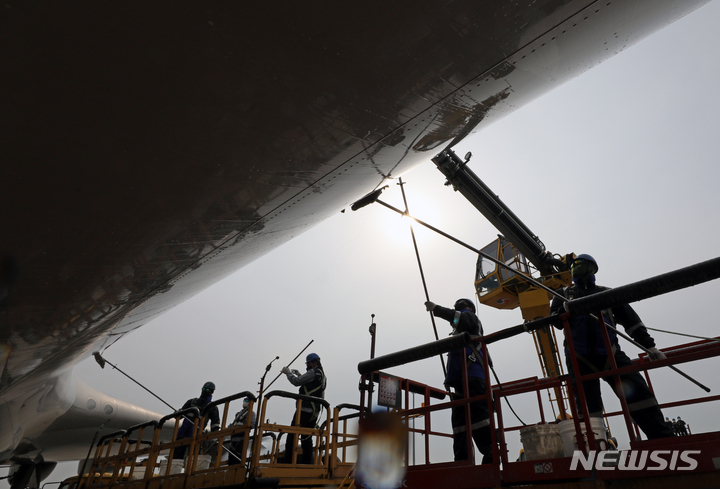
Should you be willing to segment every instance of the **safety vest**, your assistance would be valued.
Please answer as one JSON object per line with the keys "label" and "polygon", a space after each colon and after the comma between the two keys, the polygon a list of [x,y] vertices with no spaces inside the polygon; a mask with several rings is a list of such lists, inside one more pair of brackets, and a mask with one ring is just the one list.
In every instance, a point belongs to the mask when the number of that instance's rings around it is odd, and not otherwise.
{"label": "safety vest", "polygon": [[[309,382],[300,386],[299,394],[309,396],[316,397],[324,399],[324,394],[326,387],[327,380],[322,367],[318,366],[313,368],[314,374],[314,378]],[[317,416],[319,413],[322,406],[317,403],[304,400],[302,402],[302,410],[308,412],[312,412]]]}
{"label": "safety vest", "polygon": [[[448,362],[446,382],[456,382],[462,380],[462,363],[465,362],[467,366],[468,377],[475,377],[485,379],[485,374],[482,362],[482,358],[476,358],[476,356],[470,347],[466,347],[462,349],[452,351],[448,353]],[[465,331],[469,333],[472,338],[479,336],[481,331],[481,326],[479,318],[474,314],[469,312],[463,313],[459,311],[455,311],[453,319],[451,323],[453,327],[453,335],[461,334]],[[470,321],[471,325],[468,329],[462,330],[458,328],[461,319],[465,321]]]}
{"label": "safety vest", "polygon": [[[248,408],[244,408],[236,414],[235,418],[229,427],[239,426],[243,426],[247,424],[248,414],[252,415],[251,416],[251,421],[250,426],[255,428],[256,422],[256,414],[248,410]],[[244,433],[239,433],[231,436],[231,441],[235,442],[243,440],[244,436]]]}

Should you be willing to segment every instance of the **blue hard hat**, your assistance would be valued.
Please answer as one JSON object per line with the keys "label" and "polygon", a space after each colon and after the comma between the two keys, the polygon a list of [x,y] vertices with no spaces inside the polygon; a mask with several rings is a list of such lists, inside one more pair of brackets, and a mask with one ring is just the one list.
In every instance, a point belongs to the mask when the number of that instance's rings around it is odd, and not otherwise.
{"label": "blue hard hat", "polygon": [[308,363],[312,361],[319,361],[320,359],[320,357],[315,353],[311,353],[307,355],[306,359],[306,363]]}
{"label": "blue hard hat", "polygon": [[462,310],[466,308],[470,309],[474,314],[476,311],[475,306],[472,300],[465,298],[461,298],[456,301],[454,305],[454,309],[457,310]]}
{"label": "blue hard hat", "polygon": [[581,254],[574,259],[571,264],[571,272],[573,277],[578,277],[582,276],[593,275],[597,272],[599,268],[595,259],[591,255],[585,254]]}
{"label": "blue hard hat", "polygon": [[207,382],[203,385],[202,389],[205,390],[210,390],[214,391],[216,388],[214,383],[212,382]]}

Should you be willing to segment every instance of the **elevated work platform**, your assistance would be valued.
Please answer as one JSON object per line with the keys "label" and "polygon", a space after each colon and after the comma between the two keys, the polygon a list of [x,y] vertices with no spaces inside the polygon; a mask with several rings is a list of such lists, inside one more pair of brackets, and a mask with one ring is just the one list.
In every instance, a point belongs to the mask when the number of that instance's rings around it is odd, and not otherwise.
{"label": "elevated work platform", "polygon": [[[386,369],[465,347],[471,343],[482,352],[485,379],[490,379],[487,345],[536,328],[559,322],[568,332],[568,320],[575,308],[586,307],[591,311],[608,307],[607,301],[624,301],[667,291],[666,275],[652,281],[594,296],[592,305],[579,301],[570,304],[570,313],[534,321],[474,339],[466,333],[359,363],[361,382],[359,405],[342,404],[333,408],[325,400],[279,391],[269,392],[260,399],[246,391],[211,403],[202,413],[191,409],[105,436],[96,444],[86,479],[80,482],[87,489],[175,489],[277,487],[284,488],[355,487],[356,462],[360,460],[359,474],[363,469],[365,438],[360,439],[355,421],[369,413],[369,394],[379,382],[378,404],[397,414],[413,443],[403,444],[401,462],[393,467],[403,469],[397,486],[412,489],[469,489],[521,487],[583,489],[596,488],[660,489],[680,487],[720,487],[720,431],[641,441],[639,428],[633,424],[624,394],[618,396],[622,410],[605,414],[605,418],[620,417],[625,422],[631,449],[618,452],[600,441],[605,435],[590,417],[582,391],[582,382],[573,383],[568,375],[541,378],[531,377],[499,385],[489,384],[488,393],[470,398],[448,397],[446,390],[392,375]],[[505,399],[522,395],[537,398],[538,420],[536,426],[556,426],[555,415],[546,419],[541,392],[557,389],[568,391],[569,441],[565,438],[559,452],[526,453],[528,460],[511,461],[508,455],[508,436],[527,427],[506,424]],[[621,375],[637,372],[644,376],[652,391],[651,370],[702,361],[707,373],[719,370],[720,338],[692,342],[663,349],[666,359],[649,362],[644,353],[630,365],[618,369],[611,355],[609,370],[577,377],[579,381],[604,377],[619,386]],[[291,426],[265,422],[268,403],[285,399],[292,401],[298,414],[303,399],[324,406],[317,428],[300,428],[297,417]],[[493,463],[477,465],[474,456],[469,404],[479,402],[487,405]],[[449,462],[454,432],[438,428],[437,419],[449,420],[453,409],[463,412],[470,460]],[[283,463],[284,435],[309,436],[313,442],[313,464]],[[233,402],[250,397],[250,411],[258,405],[259,426],[228,424],[228,414],[236,411]],[[661,409],[720,401],[720,394],[660,402]],[[205,426],[208,407],[217,406],[222,412],[220,431],[204,433],[198,428]],[[179,424],[188,418],[193,425],[190,438],[178,438]],[[175,423],[171,440],[160,439],[165,423]],[[571,336],[566,334],[573,368],[578,371]],[[604,322],[600,321],[607,349],[611,350]],[[288,460],[296,460],[300,450],[296,443]],[[467,365],[463,363],[463,381],[467,393]],[[698,273],[693,269],[684,274],[697,281]],[[575,402],[574,389],[578,390],[580,402]],[[720,259],[710,264],[720,270]]]}

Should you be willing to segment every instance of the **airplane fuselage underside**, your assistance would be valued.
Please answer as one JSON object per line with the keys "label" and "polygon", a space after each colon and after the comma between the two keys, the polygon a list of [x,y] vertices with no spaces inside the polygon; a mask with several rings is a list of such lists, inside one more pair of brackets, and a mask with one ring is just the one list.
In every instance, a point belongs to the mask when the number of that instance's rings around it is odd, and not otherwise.
{"label": "airplane fuselage underside", "polygon": [[[4,225],[0,250],[16,261],[20,275],[0,304],[0,410],[12,411],[24,433],[46,433],[50,416],[27,416],[15,407],[40,396],[50,381],[58,383],[74,364],[337,212],[366,193],[430,158],[447,146],[484,127],[702,5],[706,1],[636,0],[546,0],[521,2],[312,3],[272,2],[171,5],[113,3],[91,4],[5,2],[3,103]],[[2,461],[21,454],[23,443],[15,427],[0,425]],[[59,461],[65,458],[56,438],[35,447]],[[69,404],[59,402],[55,420],[71,409]],[[95,420],[90,418],[79,430],[90,430]]]}

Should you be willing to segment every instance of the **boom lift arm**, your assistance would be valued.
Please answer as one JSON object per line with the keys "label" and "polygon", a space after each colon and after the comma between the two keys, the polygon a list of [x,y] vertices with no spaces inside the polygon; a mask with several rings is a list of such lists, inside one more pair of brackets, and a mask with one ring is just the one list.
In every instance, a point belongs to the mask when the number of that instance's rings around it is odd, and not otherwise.
{"label": "boom lift arm", "polygon": [[475,207],[534,265],[541,275],[545,276],[566,269],[565,263],[553,257],[546,249],[542,242],[502,201],[472,170],[467,167],[472,153],[467,153],[465,161],[461,160],[454,151],[448,149],[435,156],[432,160],[447,179],[446,185],[453,185],[454,189],[459,192]]}
{"label": "boom lift arm", "polygon": [[[550,306],[548,293],[529,282],[525,277],[532,275],[527,260],[536,268],[540,275],[539,282],[552,289],[570,285],[571,281],[569,266],[575,254],[557,258],[548,252],[542,242],[467,165],[472,153],[467,154],[463,162],[452,149],[446,149],[432,159],[447,179],[446,185],[451,185],[458,191],[503,234],[496,240],[483,248],[482,252],[514,268],[515,272],[502,268],[479,255],[475,280],[476,292],[481,303],[500,309],[513,309],[520,306],[524,320],[530,321],[550,315]],[[543,372],[546,377],[556,377],[562,374],[562,365],[559,358],[554,330],[548,327],[532,332]],[[550,402],[557,406],[561,419],[565,418],[564,392],[556,388]]]}

